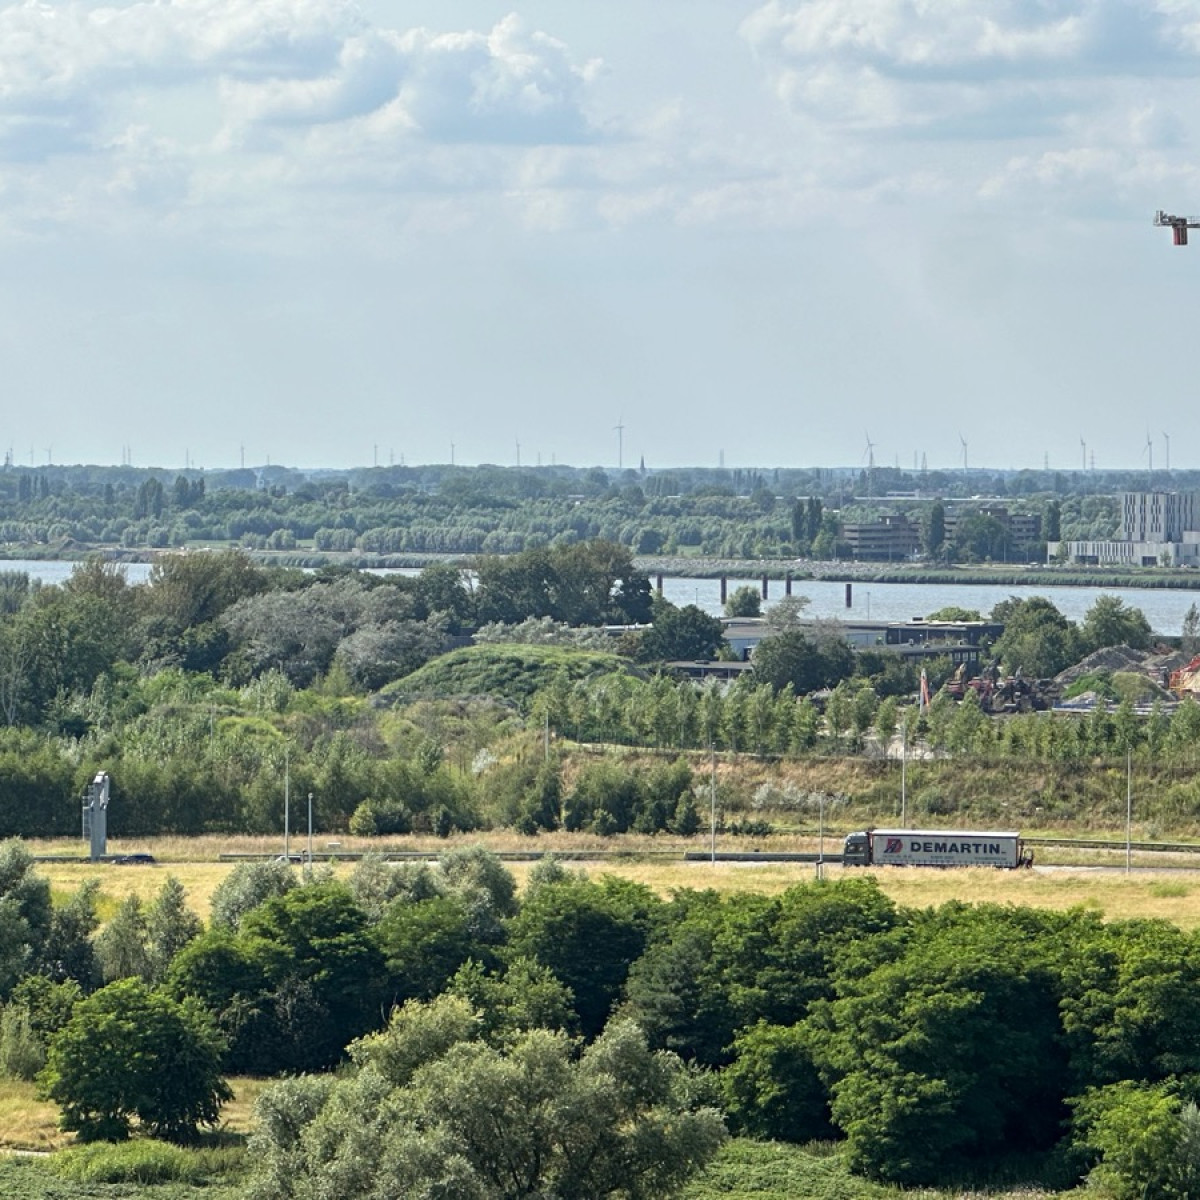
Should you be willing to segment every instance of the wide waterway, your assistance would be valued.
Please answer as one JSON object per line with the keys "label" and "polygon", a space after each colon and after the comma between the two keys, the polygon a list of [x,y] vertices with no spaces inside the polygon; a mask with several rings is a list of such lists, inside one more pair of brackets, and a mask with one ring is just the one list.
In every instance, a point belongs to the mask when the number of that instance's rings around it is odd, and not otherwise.
{"label": "wide waterway", "polygon": [[[809,597],[808,616],[852,620],[904,621],[951,606],[980,611],[985,617],[995,604],[1010,597],[1045,596],[1070,619],[1079,622],[1100,594],[1112,595],[1143,611],[1154,631],[1165,636],[1178,636],[1187,609],[1195,602],[1200,608],[1200,590],[1107,588],[1033,585],[999,586],[985,584],[853,583],[851,608],[845,605],[846,583],[833,581],[803,580],[793,582],[793,594]],[[677,605],[696,604],[711,615],[721,614],[720,581],[714,578],[664,577],[663,595]],[[76,563],[56,560],[12,560],[0,563],[0,569],[25,572],[47,584],[60,584],[68,578]],[[130,563],[123,566],[129,583],[142,583],[150,576],[150,564]],[[770,580],[768,605],[785,595],[783,580]],[[730,578],[728,584],[729,593],[741,586],[759,586],[755,582]],[[416,569],[402,569],[396,573],[417,574]]]}
{"label": "wide waterway", "polygon": [[[953,605],[987,615],[994,605],[1013,596],[1024,598],[1043,595],[1071,620],[1079,622],[1100,595],[1114,595],[1130,606],[1142,609],[1154,631],[1165,636],[1179,636],[1185,613],[1193,602],[1200,608],[1200,590],[1141,589],[1019,585],[999,586],[986,584],[852,583],[852,607],[845,607],[846,583],[833,581],[803,580],[793,582],[793,594],[808,597],[811,603],[806,612],[808,616],[854,620],[906,621]],[[696,604],[714,616],[722,613],[719,579],[664,578],[663,595],[677,605]],[[784,595],[784,581],[770,580],[767,606]],[[740,586],[759,586],[753,581],[729,579],[729,592]]]}

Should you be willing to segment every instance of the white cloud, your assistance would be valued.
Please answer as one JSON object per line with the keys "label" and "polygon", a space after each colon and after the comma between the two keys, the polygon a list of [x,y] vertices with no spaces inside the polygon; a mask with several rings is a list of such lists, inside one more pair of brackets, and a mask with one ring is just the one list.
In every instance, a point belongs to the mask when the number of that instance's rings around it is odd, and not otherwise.
{"label": "white cloud", "polygon": [[873,64],[882,71],[951,74],[983,67],[997,73],[1014,66],[1027,71],[1030,62],[1064,60],[1076,54],[1087,30],[1077,3],[1029,4],[967,0],[813,0],[794,9],[774,0],[745,20],[743,34],[761,48],[774,44],[782,54],[792,59],[833,58]]}
{"label": "white cloud", "polygon": [[[136,0],[128,4],[22,3],[0,7],[0,160],[25,177],[0,198],[0,223],[10,228],[63,213],[76,220],[82,201],[135,208],[140,222],[158,199],[164,220],[217,203],[269,209],[281,190],[343,189],[350,178],[360,190],[409,183],[415,190],[489,187],[502,193],[515,166],[491,151],[588,144],[598,137],[588,115],[589,91],[600,67],[590,58],[578,59],[564,42],[510,15],[486,30],[395,29],[373,25],[347,0]],[[44,198],[65,185],[75,198],[47,205]],[[43,202],[22,214],[19,197]]]}
{"label": "white cloud", "polygon": [[397,92],[400,64],[396,46],[386,37],[371,32],[347,37],[340,45],[336,61],[323,72],[309,76],[274,76],[257,80],[236,79],[223,81],[221,96],[231,118],[245,124],[309,125],[342,120],[376,111],[394,100]]}
{"label": "white cloud", "polygon": [[740,31],[765,65],[776,93],[793,112],[828,128],[942,138],[1042,136],[1061,127],[1081,97],[1074,89],[1089,80],[1195,72],[1198,23],[1183,5],[1146,3],[1142,0],[815,0],[798,4],[772,0],[745,19]]}
{"label": "white cloud", "polygon": [[710,15],[707,71],[673,70],[669,86],[656,87],[653,55],[641,51],[636,88],[630,90],[630,33],[603,43],[611,65],[595,59],[596,32],[564,16],[562,29],[511,15],[488,25],[449,24],[435,5],[428,24],[399,28],[345,0],[134,0],[130,3],[21,3],[0,7],[0,157],[10,178],[0,198],[0,228],[43,230],[56,221],[208,230],[222,237],[287,238],[315,217],[325,229],[457,228],[472,222],[552,231],[663,225],[741,229],[796,228],[827,212],[846,224],[872,220],[872,209],[908,201],[949,206],[995,197],[1071,196],[1072,172],[1028,165],[1057,154],[1107,165],[1126,182],[1168,171],[1159,159],[1189,154],[1200,24],[1184,0],[772,0],[749,11],[737,36]]}
{"label": "white cloud", "polygon": [[518,18],[510,15],[485,34],[476,32],[434,35],[425,30],[412,31],[401,40],[405,68],[400,95],[402,105],[426,136],[445,141],[530,142],[576,142],[592,136],[584,112],[584,90],[598,68],[594,62],[574,66],[563,43],[545,34],[528,30]]}
{"label": "white cloud", "polygon": [[976,216],[984,206],[999,214],[1056,212],[1063,221],[1140,209],[1173,184],[1181,189],[1191,179],[1192,125],[1200,66],[1200,13],[1186,0],[801,0],[768,0],[744,19],[739,32],[754,55],[766,85],[805,143],[805,155],[830,167],[826,181],[845,211],[907,200]]}
{"label": "white cloud", "polygon": [[223,91],[235,120],[243,123],[316,124],[372,116],[391,132],[406,132],[433,141],[457,143],[516,143],[537,144],[584,141],[594,136],[585,113],[587,84],[597,71],[596,63],[574,64],[564,43],[525,26],[516,16],[508,16],[489,31],[434,32],[424,28],[407,31],[367,30],[345,37],[328,69],[310,76],[278,75],[256,80],[240,79],[227,83]]}

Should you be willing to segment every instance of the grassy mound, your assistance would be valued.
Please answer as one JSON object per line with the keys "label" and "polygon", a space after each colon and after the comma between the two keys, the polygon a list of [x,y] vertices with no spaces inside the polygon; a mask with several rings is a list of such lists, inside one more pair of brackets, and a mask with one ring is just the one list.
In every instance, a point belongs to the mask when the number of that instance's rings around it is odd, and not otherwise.
{"label": "grassy mound", "polygon": [[244,1166],[245,1150],[240,1146],[186,1148],[150,1139],[136,1139],[120,1143],[79,1144],[59,1151],[47,1161],[48,1170],[61,1178],[85,1184],[141,1184],[180,1183],[199,1186],[237,1176]]}
{"label": "grassy mound", "polygon": [[[227,1173],[216,1163],[201,1171],[160,1163],[152,1168],[148,1160],[156,1154],[139,1150],[114,1155],[106,1166],[95,1160],[88,1169],[77,1170],[81,1164],[72,1164],[70,1176],[53,1169],[54,1159],[20,1158],[0,1160],[0,1195],[7,1200],[97,1200],[100,1196],[110,1200],[239,1200],[244,1194],[240,1165]],[[143,1155],[142,1170],[134,1167],[134,1160]],[[79,1175],[89,1176],[85,1182]]]}
{"label": "grassy mound", "polygon": [[779,1143],[757,1142],[746,1139],[731,1139],[710,1168],[683,1191],[684,1200],[879,1200],[892,1194],[890,1190],[851,1176],[836,1155],[815,1153],[809,1148]]}
{"label": "grassy mound", "polygon": [[461,697],[487,695],[523,705],[536,691],[546,686],[562,671],[571,682],[600,675],[639,673],[637,668],[626,659],[614,654],[550,646],[507,644],[465,647],[437,658],[403,679],[388,685],[378,695],[383,703],[405,702],[423,697]]}
{"label": "grassy mound", "polygon": [[[1061,1182],[1043,1187],[1036,1184],[995,1182],[978,1188],[915,1189],[903,1191],[851,1176],[832,1144],[801,1146],[736,1138],[729,1141],[706,1172],[683,1189],[682,1200],[897,1200],[902,1195],[909,1200],[967,1200],[971,1197],[1016,1200],[1065,1200],[1069,1196],[1082,1196],[1083,1190],[1063,1192]],[[1037,1172],[1042,1164],[1032,1163],[1028,1170],[1016,1163],[1008,1172],[1018,1179]]]}

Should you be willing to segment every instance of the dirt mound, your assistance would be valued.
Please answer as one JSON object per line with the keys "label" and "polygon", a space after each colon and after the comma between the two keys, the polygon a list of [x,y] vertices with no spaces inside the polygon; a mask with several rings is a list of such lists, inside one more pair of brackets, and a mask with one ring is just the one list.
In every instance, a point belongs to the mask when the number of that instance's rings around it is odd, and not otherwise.
{"label": "dirt mound", "polygon": [[1152,650],[1140,651],[1126,646],[1105,647],[1094,652],[1075,665],[1066,669],[1056,677],[1056,683],[1065,689],[1082,677],[1098,671],[1134,673],[1144,676],[1159,688],[1164,688],[1171,672],[1189,661],[1186,655],[1172,651],[1165,651],[1160,647]]}

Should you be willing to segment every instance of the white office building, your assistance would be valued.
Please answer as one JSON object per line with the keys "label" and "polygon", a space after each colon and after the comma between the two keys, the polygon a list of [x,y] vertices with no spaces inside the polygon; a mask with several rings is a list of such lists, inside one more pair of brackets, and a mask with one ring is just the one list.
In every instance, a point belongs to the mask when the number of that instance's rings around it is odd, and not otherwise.
{"label": "white office building", "polygon": [[1047,551],[1049,560],[1061,559],[1083,565],[1155,566],[1200,566],[1200,492],[1130,492],[1119,494],[1120,516],[1119,534],[1116,540],[1048,543]]}

